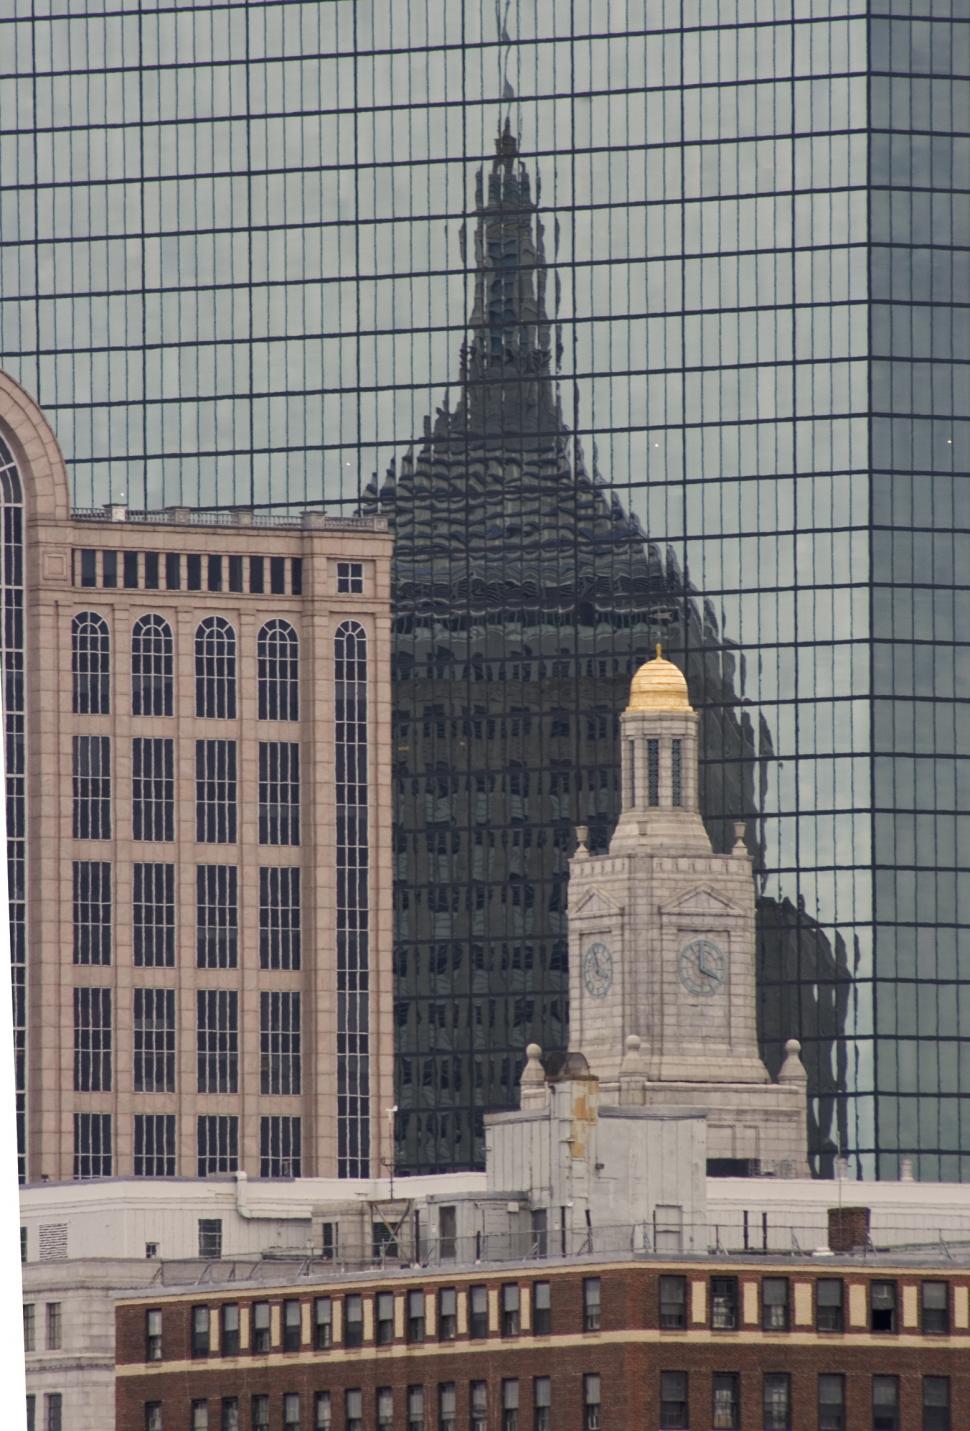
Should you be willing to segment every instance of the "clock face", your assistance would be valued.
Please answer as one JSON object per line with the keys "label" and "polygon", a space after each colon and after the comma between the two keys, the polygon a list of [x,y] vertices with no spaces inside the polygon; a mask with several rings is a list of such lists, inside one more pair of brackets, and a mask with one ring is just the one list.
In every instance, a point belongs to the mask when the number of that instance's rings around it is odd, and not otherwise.
{"label": "clock face", "polygon": [[726,981],[727,963],[725,955],[712,939],[700,937],[687,944],[680,952],[678,973],[682,984],[693,994],[712,996],[724,987]]}
{"label": "clock face", "polygon": [[601,942],[594,942],[587,948],[583,962],[583,975],[586,988],[593,997],[602,998],[608,994],[613,982],[613,957],[607,946]]}

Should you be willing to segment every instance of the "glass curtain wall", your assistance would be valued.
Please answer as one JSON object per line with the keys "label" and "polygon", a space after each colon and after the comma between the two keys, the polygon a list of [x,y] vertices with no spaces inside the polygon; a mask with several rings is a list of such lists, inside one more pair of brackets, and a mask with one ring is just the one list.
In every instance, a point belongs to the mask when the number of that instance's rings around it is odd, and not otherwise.
{"label": "glass curtain wall", "polygon": [[402,1168],[450,1167],[475,1159],[481,1109],[511,1101],[526,1041],[567,1042],[561,873],[577,820],[605,840],[616,809],[614,725],[628,671],[659,635],[686,666],[704,722],[704,811],[719,847],[739,818],[759,865],[761,1025],[770,1067],[792,1033],[806,1046],[815,1164],[828,1169],[837,1146],[887,1176],[910,1154],[925,1177],[962,1175],[970,1081],[965,1002],[967,694],[962,640],[967,560],[970,22],[956,0],[354,0],[231,4],[12,0],[0,22],[0,360],[46,408],[67,455],[76,502],[384,510],[396,527],[399,1093]]}

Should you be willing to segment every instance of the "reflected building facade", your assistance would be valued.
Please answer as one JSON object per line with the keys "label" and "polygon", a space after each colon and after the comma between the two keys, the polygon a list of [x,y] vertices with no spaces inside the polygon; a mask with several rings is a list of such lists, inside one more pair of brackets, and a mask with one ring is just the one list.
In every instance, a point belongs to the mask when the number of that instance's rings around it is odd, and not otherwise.
{"label": "reflected building facade", "polygon": [[[459,610],[501,612],[485,629],[482,685],[506,661],[508,721],[524,719],[512,654],[573,643],[571,675],[536,680],[532,699],[569,712],[554,759],[612,769],[582,737],[619,708],[622,679],[657,634],[654,602],[681,615],[670,641],[688,651],[692,698],[705,716],[709,820],[747,818],[762,894],[761,999],[767,1062],[780,1031],[800,1035],[813,1091],[814,1153],[824,1167],[838,1141],[865,1169],[893,1176],[903,1155],[926,1177],[966,1176],[970,1091],[967,877],[970,774],[965,640],[970,426],[970,21],[960,0],[873,5],[864,0],[788,0],[615,4],[466,0],[214,4],[41,7],[18,0],[0,20],[0,359],[48,413],[65,450],[79,507],[125,496],[130,505],[357,509],[373,472],[372,500],[395,506],[414,591],[464,579]],[[477,224],[475,178],[507,113],[544,191],[533,198],[545,235],[545,296],[507,274],[484,302],[533,301],[524,353],[550,354],[514,388],[531,394],[519,426],[561,425],[561,446],[512,443],[485,395],[500,392],[474,348],[491,311],[474,307],[480,265],[457,241]],[[536,594],[526,587],[525,536],[513,534],[480,572],[443,538],[472,542],[476,524],[538,520],[546,498],[522,496],[537,471],[568,470],[573,497],[540,540]],[[416,599],[408,705],[437,732],[442,717],[437,627]],[[431,528],[409,537],[408,504],[467,449],[475,456],[466,517],[432,505]],[[562,1024],[553,935],[544,972],[508,973]],[[406,973],[431,1010],[455,992],[449,968]],[[568,567],[591,614],[538,639],[562,604]],[[502,506],[484,491],[501,449],[525,451]],[[547,816],[607,827],[612,794]],[[508,740],[507,802],[523,737],[484,726],[483,741]],[[517,1011],[502,1008],[500,1050],[518,1048]],[[556,881],[551,862],[531,879],[547,904]],[[455,632],[440,661],[463,681]],[[423,791],[437,843],[445,806]],[[516,914],[506,943],[523,948],[529,922]],[[414,1068],[427,1109],[440,1096]],[[424,1024],[410,1046],[432,1050]],[[490,439],[474,429],[487,408]]]}

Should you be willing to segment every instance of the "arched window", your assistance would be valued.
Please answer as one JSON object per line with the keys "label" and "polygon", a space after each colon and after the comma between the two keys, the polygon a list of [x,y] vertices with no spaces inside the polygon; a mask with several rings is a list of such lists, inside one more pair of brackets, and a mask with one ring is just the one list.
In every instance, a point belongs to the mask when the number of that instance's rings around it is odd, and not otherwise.
{"label": "arched window", "polygon": [[236,717],[236,636],[232,627],[224,618],[212,616],[203,620],[197,629],[195,639],[196,661],[196,715],[202,717],[232,719]]}
{"label": "arched window", "polygon": [[288,622],[277,619],[268,622],[261,628],[257,640],[258,676],[258,718],[265,720],[296,720],[298,716],[298,669],[299,663],[298,640],[295,630]]}
{"label": "arched window", "polygon": [[337,949],[338,1041],[345,1054],[338,1062],[338,1175],[368,1177],[370,1141],[369,1022],[368,874],[367,817],[368,793],[367,709],[367,641],[365,629],[357,622],[346,621],[337,628],[334,640],[336,801]]}
{"label": "arched window", "polygon": [[173,639],[170,624],[158,614],[150,613],[141,617],[135,622],[132,633],[131,658],[132,692],[132,714],[138,716],[171,716],[173,712]]}
{"label": "arched window", "polygon": [[107,623],[99,614],[87,611],[76,614],[72,620],[73,709],[75,714],[92,715],[108,714],[110,708],[109,691],[110,636]]}

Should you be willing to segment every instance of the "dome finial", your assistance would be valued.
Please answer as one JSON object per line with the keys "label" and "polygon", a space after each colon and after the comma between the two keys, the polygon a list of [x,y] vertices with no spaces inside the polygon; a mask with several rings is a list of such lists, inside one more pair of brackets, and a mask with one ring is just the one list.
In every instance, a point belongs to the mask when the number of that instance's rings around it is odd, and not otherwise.
{"label": "dome finial", "polygon": [[655,647],[655,655],[657,660],[662,659],[663,655],[662,643],[658,640]]}

